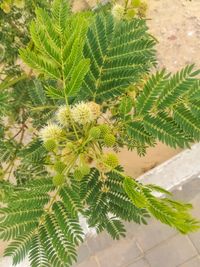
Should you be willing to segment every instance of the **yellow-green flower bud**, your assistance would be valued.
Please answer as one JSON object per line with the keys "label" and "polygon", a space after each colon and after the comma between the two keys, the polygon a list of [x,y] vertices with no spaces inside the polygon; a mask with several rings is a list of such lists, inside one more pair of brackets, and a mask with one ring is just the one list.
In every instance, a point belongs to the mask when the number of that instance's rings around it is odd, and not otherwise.
{"label": "yellow-green flower bud", "polygon": [[99,128],[100,127],[92,127],[89,132],[89,136],[93,139],[98,139],[100,137],[101,131]]}
{"label": "yellow-green flower bud", "polygon": [[108,125],[106,124],[103,124],[99,125],[99,128],[101,132],[101,136],[104,137],[105,134],[110,133],[111,130],[110,129]]}
{"label": "yellow-green flower bud", "polygon": [[109,153],[105,155],[104,159],[104,163],[112,169],[116,168],[119,164],[119,161],[116,155],[117,154],[111,153]]}
{"label": "yellow-green flower bud", "polygon": [[43,145],[44,145],[45,149],[50,152],[54,151],[57,146],[56,141],[52,139],[48,139],[50,140],[45,141]]}
{"label": "yellow-green flower bud", "polygon": [[54,186],[59,186],[63,184],[65,180],[65,179],[64,175],[60,174],[58,174],[53,177],[53,182]]}
{"label": "yellow-green flower bud", "polygon": [[63,172],[66,166],[62,161],[56,161],[54,165],[54,168],[56,172],[61,173]]}
{"label": "yellow-green flower bud", "polygon": [[107,147],[111,147],[115,144],[116,140],[115,136],[113,134],[109,134],[109,133],[105,135],[104,138],[104,142]]}
{"label": "yellow-green flower bud", "polygon": [[131,3],[133,7],[137,7],[136,8],[140,6],[141,4],[141,0],[132,0],[132,3]]}

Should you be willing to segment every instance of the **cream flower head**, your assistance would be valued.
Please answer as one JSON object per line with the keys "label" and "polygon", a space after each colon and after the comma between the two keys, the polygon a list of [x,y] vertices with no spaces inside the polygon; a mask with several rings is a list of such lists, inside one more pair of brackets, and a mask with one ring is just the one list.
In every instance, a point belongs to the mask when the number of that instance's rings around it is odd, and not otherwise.
{"label": "cream flower head", "polygon": [[84,125],[93,121],[94,121],[94,117],[91,109],[88,103],[81,102],[77,104],[72,108],[71,113],[73,119],[76,123]]}
{"label": "cream flower head", "polygon": [[123,18],[124,14],[124,7],[118,4],[114,5],[111,11],[112,14],[115,19],[120,20]]}
{"label": "cream flower head", "polygon": [[62,135],[63,131],[62,132],[62,128],[60,128],[57,124],[53,123],[49,123],[49,124],[40,130],[40,138],[45,142],[50,139],[54,139],[55,140],[59,139]]}
{"label": "cream flower head", "polygon": [[70,110],[67,106],[63,105],[64,106],[60,106],[56,114],[56,118],[60,125],[65,126],[69,126],[70,122]]}
{"label": "cream flower head", "polygon": [[95,120],[99,117],[101,113],[100,109],[100,105],[92,101],[88,103],[88,105],[92,112],[94,120]]}

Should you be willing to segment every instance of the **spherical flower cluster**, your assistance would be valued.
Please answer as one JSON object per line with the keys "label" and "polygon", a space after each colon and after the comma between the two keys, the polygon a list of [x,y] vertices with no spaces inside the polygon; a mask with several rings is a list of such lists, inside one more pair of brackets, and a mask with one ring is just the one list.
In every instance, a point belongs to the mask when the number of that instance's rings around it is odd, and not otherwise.
{"label": "spherical flower cluster", "polygon": [[104,142],[107,147],[112,147],[115,143],[116,139],[114,135],[109,133],[105,135],[104,138]]}
{"label": "spherical flower cluster", "polygon": [[51,152],[55,150],[57,146],[56,141],[53,139],[48,139],[48,140],[44,142],[44,147],[45,147],[47,151]]}
{"label": "spherical flower cluster", "polygon": [[99,128],[99,127],[96,126],[95,128],[95,126],[91,128],[89,132],[89,136],[93,139],[98,139],[100,136],[101,132]]}
{"label": "spherical flower cluster", "polygon": [[57,160],[54,164],[54,168],[57,173],[61,173],[65,170],[66,166],[64,163],[64,162],[58,160],[58,162]]}
{"label": "spherical flower cluster", "polygon": [[59,173],[60,174],[55,175],[53,178],[53,182],[54,186],[61,186],[65,181],[65,176],[64,175]]}
{"label": "spherical flower cluster", "polygon": [[64,106],[61,106],[58,110],[56,114],[56,118],[60,125],[65,126],[67,126],[65,127],[69,126],[70,122],[70,110],[67,106],[63,105]]}
{"label": "spherical flower cluster", "polygon": [[50,139],[56,140],[60,138],[61,137],[63,132],[61,128],[56,124],[52,123],[49,123],[49,124],[40,130],[40,138],[45,142]]}
{"label": "spherical flower cluster", "polygon": [[110,133],[111,129],[110,128],[107,124],[103,124],[99,125],[99,127],[101,132],[101,136],[103,137],[107,134]]}
{"label": "spherical flower cluster", "polygon": [[119,161],[116,155],[117,154],[110,153],[106,153],[108,154],[105,154],[104,158],[104,162],[106,166],[110,167],[112,169],[116,168],[119,164]]}
{"label": "spherical flower cluster", "polygon": [[118,4],[114,5],[111,12],[112,14],[115,19],[120,20],[123,18],[124,14],[124,10],[123,6],[122,6]]}
{"label": "spherical flower cluster", "polygon": [[79,124],[84,125],[92,122],[96,119],[97,119],[100,114],[100,109],[99,105],[93,102],[85,103],[86,102],[81,102],[77,104],[71,109],[71,114],[74,121]]}
{"label": "spherical flower cluster", "polygon": [[93,116],[94,121],[96,119],[100,116],[101,112],[100,109],[100,105],[99,105],[96,103],[92,101],[88,103],[88,105],[91,110],[93,115]]}

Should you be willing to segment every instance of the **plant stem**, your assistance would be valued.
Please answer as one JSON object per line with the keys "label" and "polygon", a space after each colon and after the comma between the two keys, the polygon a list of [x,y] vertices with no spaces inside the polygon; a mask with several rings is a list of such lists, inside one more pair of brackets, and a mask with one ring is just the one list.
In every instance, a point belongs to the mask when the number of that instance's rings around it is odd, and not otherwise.
{"label": "plant stem", "polygon": [[126,15],[128,7],[129,1],[130,0],[125,0],[124,13],[124,15]]}

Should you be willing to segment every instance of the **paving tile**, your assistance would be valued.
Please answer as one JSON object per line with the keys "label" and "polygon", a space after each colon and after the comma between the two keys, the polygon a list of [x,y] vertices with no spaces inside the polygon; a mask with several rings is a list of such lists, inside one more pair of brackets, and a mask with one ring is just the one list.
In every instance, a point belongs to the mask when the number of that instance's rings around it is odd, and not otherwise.
{"label": "paving tile", "polygon": [[[194,210],[192,212],[194,216],[199,218],[200,220],[200,204],[199,206],[200,200],[200,194],[194,198],[191,202],[193,204]],[[188,235],[192,242],[199,252],[200,254],[200,231],[196,231],[198,232],[192,233]]]}
{"label": "paving tile", "polygon": [[198,196],[200,191],[199,192],[200,186],[200,179],[195,177],[193,179],[189,180],[190,181],[186,183],[181,186],[182,189],[180,190],[175,190],[174,189],[173,194],[176,199],[185,201],[189,202],[197,196]]}
{"label": "paving tile", "polygon": [[135,235],[135,237],[143,250],[144,251],[146,251],[152,248],[170,237],[174,236],[176,233],[176,231],[168,226],[163,224],[158,221],[154,220],[151,220],[149,224],[140,226],[140,227]]}
{"label": "paving tile", "polygon": [[197,255],[197,252],[188,237],[178,234],[179,235],[173,237],[154,248],[149,251],[146,255],[146,257],[148,261],[152,267],[175,267],[183,263],[193,257]]}
{"label": "paving tile", "polygon": [[128,267],[150,267],[150,266],[146,259],[144,258],[141,259],[127,266]]}
{"label": "paving tile", "polygon": [[200,232],[198,231],[199,232],[192,233],[188,235],[190,239],[200,254]]}
{"label": "paving tile", "polygon": [[116,243],[118,241],[114,241],[111,236],[107,233],[105,232],[103,232],[96,236],[91,237],[93,236],[87,238],[87,243],[89,248],[91,252],[91,253],[95,253],[105,249],[110,246]]}
{"label": "paving tile", "polygon": [[[200,200],[200,193],[194,197],[190,202],[193,206],[193,210],[192,211],[193,215],[199,218],[200,218],[200,204],[199,206]],[[200,188],[199,186],[199,190],[200,192]]]}
{"label": "paving tile", "polygon": [[125,266],[135,261],[135,260],[143,255],[141,251],[137,245],[135,240],[134,239],[130,240],[126,239],[125,240],[121,240],[116,242],[115,246],[113,246],[97,254],[98,259],[101,267],[120,267]]}
{"label": "paving tile", "polygon": [[141,225],[134,222],[125,222],[124,220],[123,224],[125,225],[126,231],[126,238],[130,238],[134,237],[138,230],[141,226]]}
{"label": "paving tile", "polygon": [[94,257],[89,258],[88,260],[76,265],[73,266],[75,267],[99,267],[98,263],[97,262]]}
{"label": "paving tile", "polygon": [[196,257],[191,259],[184,263],[184,264],[178,266],[181,267],[200,267],[200,256],[198,256]]}

